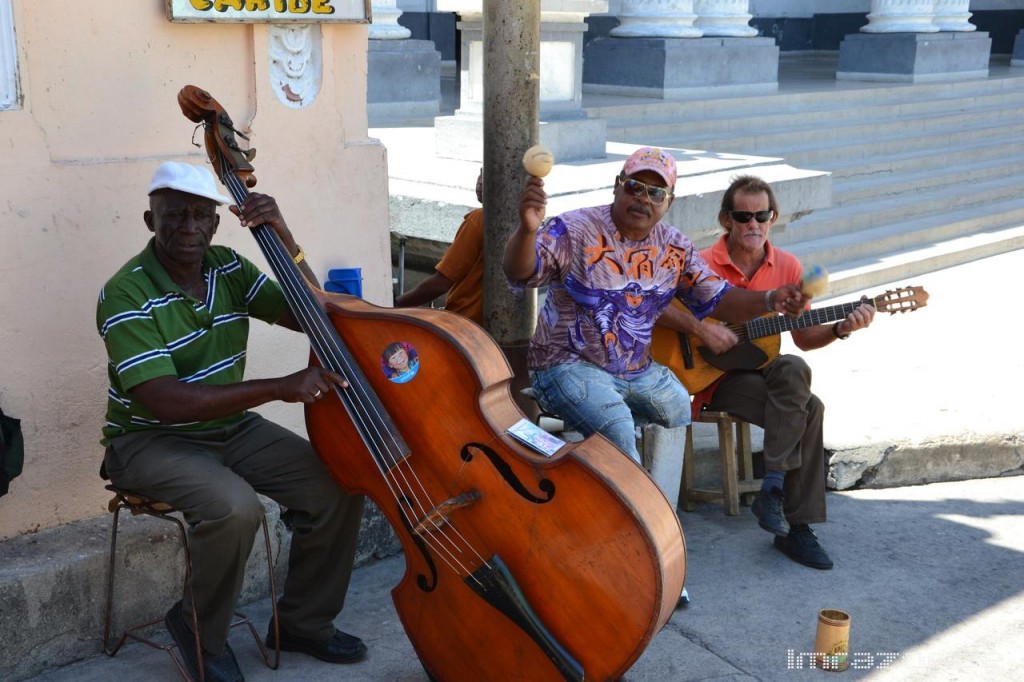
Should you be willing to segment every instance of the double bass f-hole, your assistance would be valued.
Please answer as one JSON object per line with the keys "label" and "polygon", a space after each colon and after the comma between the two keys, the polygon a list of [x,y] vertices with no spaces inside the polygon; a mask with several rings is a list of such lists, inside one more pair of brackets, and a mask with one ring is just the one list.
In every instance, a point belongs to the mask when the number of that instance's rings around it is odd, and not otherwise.
{"label": "double bass f-hole", "polygon": [[472,461],[474,451],[482,452],[486,456],[508,485],[523,498],[533,503],[542,504],[551,501],[555,494],[555,485],[550,479],[544,478],[539,481],[538,486],[545,497],[540,497],[531,493],[526,488],[505,460],[493,449],[484,444],[472,442],[465,445],[461,452],[461,458],[467,463]]}

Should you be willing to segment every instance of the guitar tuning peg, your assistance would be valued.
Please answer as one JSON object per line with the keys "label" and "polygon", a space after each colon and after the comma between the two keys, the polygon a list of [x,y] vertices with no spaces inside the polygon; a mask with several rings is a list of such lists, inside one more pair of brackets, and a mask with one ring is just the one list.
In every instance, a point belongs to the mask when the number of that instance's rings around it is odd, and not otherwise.
{"label": "guitar tuning peg", "polygon": [[255,148],[250,148],[241,152],[247,161],[252,161],[256,154]]}

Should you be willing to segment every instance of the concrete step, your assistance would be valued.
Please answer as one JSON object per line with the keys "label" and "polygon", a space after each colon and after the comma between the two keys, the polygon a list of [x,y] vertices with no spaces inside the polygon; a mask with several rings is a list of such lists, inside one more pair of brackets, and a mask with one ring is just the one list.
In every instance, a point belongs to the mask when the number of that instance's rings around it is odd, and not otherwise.
{"label": "concrete step", "polygon": [[[954,96],[943,100],[918,100],[893,102],[888,104],[864,101],[848,106],[839,106],[823,97],[824,104],[797,111],[764,110],[764,104],[756,108],[740,108],[712,116],[687,114],[659,120],[635,120],[620,118],[606,119],[609,130],[618,139],[630,140],[640,138],[652,140],[670,139],[704,146],[703,140],[725,137],[739,139],[752,134],[762,135],[784,131],[837,131],[843,128],[854,130],[863,125],[878,126],[878,130],[907,128],[924,130],[937,125],[957,125],[1001,112],[1019,110],[1024,106],[1024,89],[979,95],[970,100]],[[676,138],[682,131],[686,137]]]}
{"label": "concrete step", "polygon": [[660,135],[647,132],[629,135],[617,130],[609,130],[609,138],[662,146],[781,157],[800,167],[822,168],[832,158],[867,158],[880,154],[889,154],[927,149],[938,144],[942,146],[969,144],[997,137],[1009,128],[1009,140],[1024,129],[1019,108],[1001,108],[973,112],[947,114],[923,120],[876,121],[868,117],[855,124],[832,124],[825,113],[815,126],[790,126],[724,135],[717,133],[704,134],[700,129],[680,127]]}
{"label": "concrete step", "polygon": [[[840,207],[880,198],[948,187],[950,192],[961,191],[975,183],[1011,177],[1024,166],[1024,147],[1020,152],[991,159],[986,159],[957,163],[952,154],[944,155],[934,154],[929,163],[916,171],[906,170],[900,173],[883,173],[853,178],[848,177],[839,182],[834,181],[833,206]],[[1019,182],[1016,188],[1019,192]]]}
{"label": "concrete step", "polygon": [[[837,238],[800,243],[789,248],[806,264],[823,264],[830,271],[828,296],[862,293],[878,285],[898,281],[995,255],[1024,248],[1024,207],[1017,213],[1017,218],[979,230],[966,230],[959,236],[933,242],[908,236],[912,245],[902,249],[891,248],[858,258],[849,238]],[[871,239],[871,234],[861,233],[856,237],[861,240]],[[879,239],[879,243],[890,243],[887,239]]]}
{"label": "concrete step", "polygon": [[951,169],[958,166],[1004,158],[1017,159],[1024,155],[1024,141],[1009,141],[999,137],[992,140],[984,140],[978,143],[950,148],[942,146],[933,146],[926,149],[874,157],[870,159],[837,159],[830,162],[828,170],[837,184],[845,184],[846,180],[880,177],[897,176],[903,173],[912,173],[923,169],[941,166]]}
{"label": "concrete step", "polygon": [[888,282],[898,281],[914,284],[911,278],[1024,248],[1024,224],[992,233],[980,233],[924,248],[890,254],[883,259],[846,263],[830,277],[829,295],[839,296],[854,293],[868,293],[870,289]]}
{"label": "concrete step", "polygon": [[797,166],[827,170],[830,165],[838,161],[861,161],[869,163],[878,158],[896,154],[923,152],[937,148],[947,149],[1017,139],[1024,133],[1024,122],[1020,121],[1019,113],[1015,118],[1011,112],[1003,123],[988,125],[983,127],[955,128],[923,134],[914,134],[910,131],[903,135],[884,136],[872,134],[865,138],[845,138],[831,145],[807,145],[795,147],[785,154],[781,148],[766,148],[762,153],[766,155],[781,156]]}
{"label": "concrete step", "polygon": [[[916,84],[884,84],[861,82],[840,83],[833,80],[823,80],[820,87],[811,87],[800,93],[781,86],[779,92],[766,94],[705,97],[677,100],[661,100],[591,95],[586,97],[585,108],[589,116],[604,118],[611,127],[652,123],[694,121],[703,123],[722,118],[730,118],[731,112],[744,112],[752,116],[770,116],[834,110],[840,115],[867,107],[903,106],[908,115],[916,105],[921,107],[914,115],[943,107],[955,107],[961,102],[979,98],[1004,96],[1019,97],[1020,84],[1012,70],[1006,76],[970,81]],[[780,65],[780,86],[784,67]]]}
{"label": "concrete step", "polygon": [[[906,233],[925,226],[940,226],[948,224],[953,216],[964,216],[981,219],[1006,213],[1014,213],[1024,202],[1019,178],[1011,176],[984,181],[961,187],[961,191],[953,192],[946,188],[939,188],[910,195],[878,196],[869,201],[822,209],[788,225],[772,238],[781,246],[788,249],[798,243],[834,237],[841,237],[854,242],[857,235],[873,229],[893,230],[899,225],[923,221],[912,229],[896,230]],[[931,241],[956,236],[957,234],[937,233]],[[864,243],[861,248],[876,248],[870,243]],[[979,229],[987,229],[988,225],[978,224]]]}

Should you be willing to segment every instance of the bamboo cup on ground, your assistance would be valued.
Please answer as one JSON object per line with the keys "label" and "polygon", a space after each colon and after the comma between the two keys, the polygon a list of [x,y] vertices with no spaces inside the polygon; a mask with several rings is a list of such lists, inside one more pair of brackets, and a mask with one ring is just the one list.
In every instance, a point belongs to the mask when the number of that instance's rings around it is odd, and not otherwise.
{"label": "bamboo cup on ground", "polygon": [[848,666],[850,615],[843,611],[835,609],[824,609],[819,612],[815,644],[815,665],[823,670],[832,671],[845,671]]}

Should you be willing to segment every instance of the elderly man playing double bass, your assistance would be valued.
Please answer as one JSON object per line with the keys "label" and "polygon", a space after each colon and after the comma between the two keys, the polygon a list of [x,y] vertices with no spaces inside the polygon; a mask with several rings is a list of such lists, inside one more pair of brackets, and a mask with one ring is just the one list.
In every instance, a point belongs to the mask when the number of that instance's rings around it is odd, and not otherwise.
{"label": "elderly man playing double bass", "polygon": [[[349,586],[364,498],[346,495],[335,483],[306,440],[248,410],[275,401],[310,403],[345,385],[342,376],[313,366],[279,378],[244,380],[249,318],[300,330],[278,285],[230,248],[210,245],[219,223],[218,206],[231,201],[217,192],[213,174],[205,168],[169,161],[157,167],[149,188],[149,207],[143,218],[153,236],[140,253],[131,259],[102,287],[97,309],[97,325],[108,354],[109,391],[103,438],[106,449],[103,469],[115,486],[169,503],[182,512],[189,525],[195,613],[187,600],[176,602],[164,620],[194,679],[200,679],[193,633],[193,614],[198,624],[204,677],[208,682],[244,679],[226,637],[243,582],[245,565],[265,511],[256,493],[264,494],[288,508],[294,520],[287,579],[278,605],[281,649],[306,653],[326,662],[345,663],[364,658],[366,647],[360,640],[333,627]],[[272,197],[251,193],[240,208],[230,207],[245,227],[269,224],[298,264],[304,258]],[[273,645],[274,623],[268,627],[268,644]],[[306,276],[316,281],[307,264],[302,264]]]}

